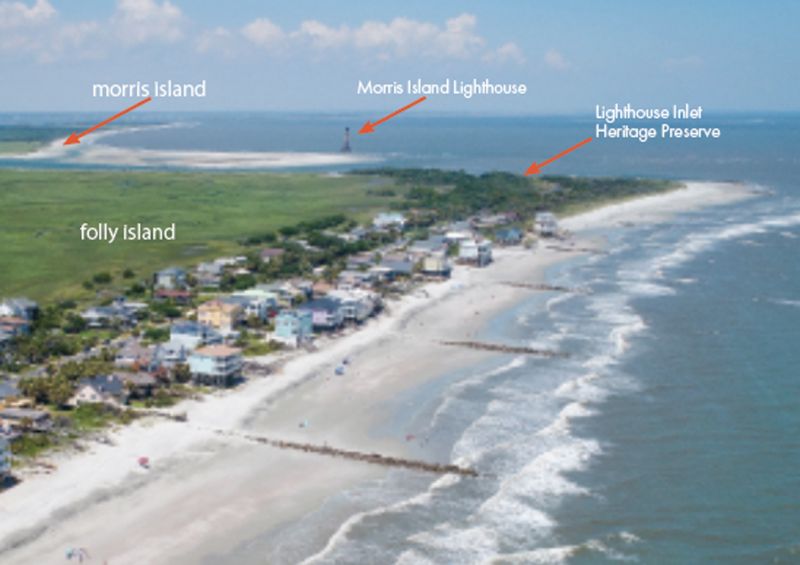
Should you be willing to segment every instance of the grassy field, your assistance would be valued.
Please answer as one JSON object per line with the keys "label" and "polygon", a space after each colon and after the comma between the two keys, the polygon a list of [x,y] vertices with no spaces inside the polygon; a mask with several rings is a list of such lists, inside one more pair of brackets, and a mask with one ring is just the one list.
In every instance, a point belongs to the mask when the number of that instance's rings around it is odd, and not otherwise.
{"label": "grassy field", "polygon": [[[96,171],[24,171],[2,170],[0,174],[0,296],[25,295],[38,300],[88,297],[80,284],[97,272],[109,271],[117,281],[125,268],[134,269],[138,279],[168,265],[192,265],[202,260],[239,251],[238,239],[302,221],[341,212],[362,220],[378,209],[384,209],[397,198],[370,194],[375,185],[371,177],[265,173],[108,172]],[[173,222],[177,224],[177,237],[175,242],[81,242],[79,228],[84,223],[108,222],[113,226],[141,223],[145,225],[165,226]]]}
{"label": "grassy field", "polygon": [[20,154],[33,152],[44,145],[42,142],[34,141],[4,141],[0,140],[0,155],[5,154]]}

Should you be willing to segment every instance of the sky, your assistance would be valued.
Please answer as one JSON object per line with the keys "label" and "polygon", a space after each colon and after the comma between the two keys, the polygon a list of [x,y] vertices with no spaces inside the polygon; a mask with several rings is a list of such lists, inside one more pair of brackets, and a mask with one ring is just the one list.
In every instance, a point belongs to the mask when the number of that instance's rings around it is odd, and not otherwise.
{"label": "sky", "polygon": [[495,82],[526,83],[529,93],[520,97],[439,98],[434,103],[441,112],[489,114],[592,114],[595,104],[629,103],[640,106],[701,105],[708,111],[800,111],[800,33],[800,2],[775,0],[766,4],[746,1],[614,1],[572,0],[549,2],[526,0],[500,2],[436,0],[393,2],[360,1],[157,0],[0,0],[0,111],[96,111],[121,108],[121,101],[92,99],[93,83],[127,83],[172,80],[195,83],[206,79],[207,97],[193,100],[159,99],[158,109],[166,111],[236,110],[333,112],[392,109],[413,99],[407,95],[357,96],[357,81],[393,82],[420,78],[426,81],[489,79]]}

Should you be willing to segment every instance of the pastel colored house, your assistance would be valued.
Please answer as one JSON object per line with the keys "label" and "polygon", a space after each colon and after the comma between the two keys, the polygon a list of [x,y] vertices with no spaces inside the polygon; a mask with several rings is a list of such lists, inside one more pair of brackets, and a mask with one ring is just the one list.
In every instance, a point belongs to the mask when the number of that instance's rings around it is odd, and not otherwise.
{"label": "pastel colored house", "polygon": [[275,329],[272,338],[277,341],[292,347],[296,347],[311,340],[313,336],[313,314],[309,311],[285,310],[278,314],[275,318]]}
{"label": "pastel colored house", "polygon": [[449,277],[451,273],[452,269],[445,253],[436,253],[423,258],[421,272],[426,275],[436,277]]}
{"label": "pastel colored house", "polygon": [[222,345],[211,345],[196,350],[187,359],[192,376],[196,383],[215,386],[230,386],[241,376],[243,363],[242,353],[240,349]]}
{"label": "pastel colored house", "polygon": [[226,302],[219,299],[215,299],[200,305],[197,309],[197,318],[198,322],[215,328],[226,333],[234,330],[232,329],[244,319],[244,309],[241,304]]}
{"label": "pastel colored house", "polygon": [[519,228],[506,228],[497,231],[495,235],[495,241],[500,245],[517,245],[522,242],[524,234]]}
{"label": "pastel colored house", "polygon": [[223,339],[222,335],[212,327],[201,323],[189,321],[180,321],[172,324],[170,328],[170,343],[182,346],[188,350],[193,350],[200,346],[214,344],[222,343]]}
{"label": "pastel colored house", "polygon": [[341,304],[338,300],[331,298],[325,297],[312,300],[302,304],[296,309],[300,312],[309,312],[312,317],[312,324],[315,329],[332,330],[339,328],[343,322],[343,314],[341,310]]}

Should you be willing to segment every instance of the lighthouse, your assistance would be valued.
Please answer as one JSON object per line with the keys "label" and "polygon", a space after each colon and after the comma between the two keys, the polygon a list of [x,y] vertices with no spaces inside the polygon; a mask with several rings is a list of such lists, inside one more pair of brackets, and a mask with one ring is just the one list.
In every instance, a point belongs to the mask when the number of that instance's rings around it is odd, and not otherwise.
{"label": "lighthouse", "polygon": [[350,141],[350,128],[346,126],[342,145],[340,151],[344,153],[348,153],[351,152]]}

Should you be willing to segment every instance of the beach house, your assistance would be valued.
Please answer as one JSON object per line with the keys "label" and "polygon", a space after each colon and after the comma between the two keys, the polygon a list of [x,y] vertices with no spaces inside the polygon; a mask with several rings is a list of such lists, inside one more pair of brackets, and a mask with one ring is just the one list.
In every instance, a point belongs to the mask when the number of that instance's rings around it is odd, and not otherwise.
{"label": "beach house", "polygon": [[83,311],[80,315],[90,328],[100,328],[116,326],[136,326],[138,313],[147,308],[147,304],[139,302],[128,302],[125,297],[118,297],[106,306],[92,306]]}
{"label": "beach house", "polygon": [[431,254],[440,253],[446,253],[448,249],[449,245],[444,235],[432,235],[428,238],[423,240],[416,240],[408,247],[408,252],[412,257],[420,259]]}
{"label": "beach house", "polygon": [[375,293],[361,289],[348,290],[337,290],[330,293],[329,297],[339,301],[339,310],[342,316],[343,321],[358,323],[362,323],[376,312],[380,303],[380,297]]}
{"label": "beach house", "polygon": [[275,298],[278,307],[288,308],[292,306],[293,302],[305,299],[308,295],[305,289],[300,287],[296,284],[286,281],[275,281],[277,282],[260,284],[253,288],[247,290],[268,293]]}
{"label": "beach house", "polygon": [[337,275],[336,288],[342,290],[347,290],[359,288],[367,288],[371,286],[375,278],[374,274],[367,271],[353,270],[344,270]]}
{"label": "beach house", "polygon": [[181,289],[185,288],[187,284],[186,277],[186,271],[183,269],[175,267],[171,267],[157,272],[154,274],[153,285],[154,289]]}
{"label": "beach house", "polygon": [[393,279],[402,276],[412,276],[414,269],[414,262],[405,255],[387,255],[381,262],[377,269],[375,268],[371,269],[372,273],[379,273],[382,268],[388,279]]}
{"label": "beach house", "polygon": [[211,345],[196,350],[187,359],[192,376],[196,383],[215,386],[231,386],[241,375],[243,360],[241,350],[224,345]]}
{"label": "beach house", "polygon": [[94,377],[83,379],[78,382],[76,392],[68,402],[68,405],[75,407],[85,404],[104,404],[116,407],[120,407],[127,403],[129,395],[124,382],[114,374],[108,375],[99,375]]}
{"label": "beach house", "polygon": [[433,277],[449,277],[452,269],[445,253],[435,253],[427,256],[422,259],[422,266],[421,270],[423,274]]}
{"label": "beach house", "polygon": [[384,212],[376,215],[373,221],[374,228],[381,230],[385,230],[394,228],[402,230],[405,226],[406,222],[404,215],[398,212]]}
{"label": "beach house", "polygon": [[271,339],[292,347],[296,347],[311,340],[313,336],[313,316],[312,312],[308,311],[284,310],[275,317],[275,329]]}
{"label": "beach house", "polygon": [[207,325],[217,329],[224,333],[232,332],[234,327],[240,323],[244,318],[244,309],[241,304],[228,302],[219,299],[215,299],[200,305],[197,309],[197,322]]}
{"label": "beach house", "polygon": [[11,298],[0,301],[0,317],[15,317],[27,320],[34,320],[38,314],[39,310],[38,304],[34,301],[24,298]]}
{"label": "beach house", "polygon": [[201,288],[218,288],[221,281],[224,266],[216,262],[212,261],[213,262],[205,262],[198,264],[195,270],[195,276],[197,280],[197,286]]}
{"label": "beach house", "polygon": [[498,230],[495,234],[495,241],[500,245],[508,246],[513,245],[519,245],[522,241],[524,234],[520,229],[511,227],[513,228],[506,228]]}
{"label": "beach house", "polygon": [[13,338],[14,337],[28,334],[30,331],[31,321],[24,318],[13,316],[4,316],[0,318],[0,332]]}
{"label": "beach house", "polygon": [[281,248],[263,248],[260,253],[260,258],[263,263],[269,263],[274,260],[281,257],[285,252],[285,250]]}
{"label": "beach house", "polygon": [[114,364],[118,367],[141,367],[143,368],[148,366],[152,357],[152,353],[150,349],[140,343],[138,339],[134,338],[130,338],[121,342],[115,354]]}
{"label": "beach house", "polygon": [[459,246],[459,253],[458,257],[461,262],[475,265],[481,267],[488,265],[492,260],[492,251],[491,242],[484,240],[478,241],[474,239],[470,239],[461,242]]}
{"label": "beach house", "polygon": [[116,375],[124,384],[130,399],[139,399],[151,397],[153,391],[158,384],[157,380],[154,376],[144,372],[137,372],[135,373],[119,373]]}
{"label": "beach house", "polygon": [[193,350],[200,346],[214,344],[222,343],[223,337],[217,330],[210,326],[198,322],[188,321],[179,321],[172,324],[170,328],[170,343],[182,346],[188,350]]}
{"label": "beach house", "polygon": [[298,312],[306,312],[311,313],[313,328],[323,330],[334,330],[340,327],[343,322],[343,314],[341,310],[341,304],[337,299],[326,297],[312,300],[302,304],[297,309]]}
{"label": "beach house", "polygon": [[256,295],[241,293],[237,293],[229,296],[220,298],[221,301],[226,304],[240,307],[242,311],[242,321],[246,320],[250,318],[255,318],[261,321],[267,320],[271,310],[276,307],[276,303],[270,300],[266,300]]}
{"label": "beach house", "polygon": [[160,343],[152,346],[152,360],[149,369],[152,372],[171,369],[177,365],[186,363],[189,355],[192,350],[179,342],[170,341],[165,343]]}
{"label": "beach house", "polygon": [[5,430],[18,431],[27,431],[46,432],[52,428],[52,421],[49,413],[44,411],[26,408],[9,407],[0,410],[0,424]]}
{"label": "beach house", "polygon": [[260,287],[256,287],[233,293],[233,297],[244,300],[242,303],[245,308],[245,312],[247,316],[255,315],[264,320],[275,315],[279,308],[279,296],[274,292],[266,290]]}
{"label": "beach house", "polygon": [[460,244],[460,243],[474,238],[474,233],[471,225],[467,222],[453,222],[446,226],[444,235],[445,241],[449,244]]}
{"label": "beach house", "polygon": [[553,213],[546,211],[537,212],[534,220],[535,230],[538,235],[542,237],[552,237],[558,234],[558,226],[557,219]]}

